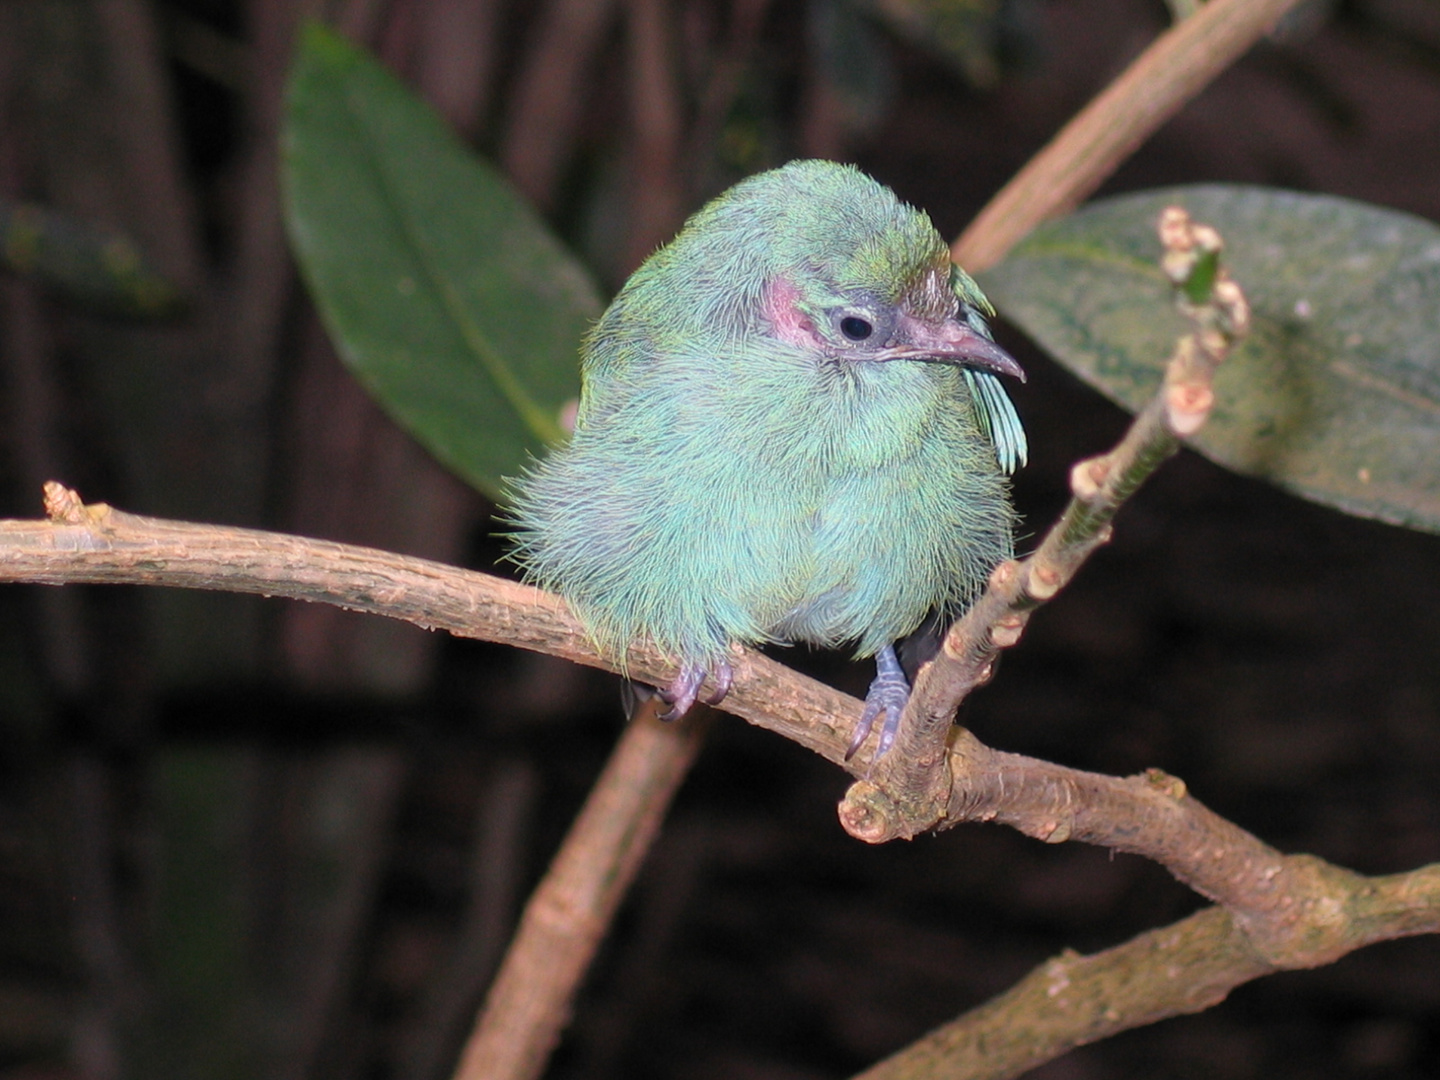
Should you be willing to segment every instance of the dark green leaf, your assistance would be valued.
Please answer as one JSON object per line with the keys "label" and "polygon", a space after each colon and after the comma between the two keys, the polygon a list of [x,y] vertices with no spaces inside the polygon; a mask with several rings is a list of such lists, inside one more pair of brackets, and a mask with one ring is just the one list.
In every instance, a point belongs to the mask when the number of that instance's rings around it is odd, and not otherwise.
{"label": "dark green leaf", "polygon": [[1157,264],[1160,250],[1154,227],[1164,206],[1180,204],[1197,220],[1217,227],[1226,241],[1224,262],[1253,304],[1254,331],[1218,374],[1216,412],[1192,444],[1223,465],[1349,512],[1440,532],[1440,226],[1409,215],[1337,198],[1238,186],[1195,186],[1105,200],[1035,232],[981,282],[1002,313],[1088,382],[1133,411],[1153,394],[1177,335],[1185,330]]}
{"label": "dark green leaf", "polygon": [[499,494],[501,477],[515,474],[532,450],[564,439],[560,412],[578,393],[578,345],[601,305],[591,278],[496,171],[466,151],[434,112],[366,55],[324,28],[312,27],[304,35],[290,85],[284,161],[288,227],[306,278],[342,358],[384,407],[444,463],[491,497]]}

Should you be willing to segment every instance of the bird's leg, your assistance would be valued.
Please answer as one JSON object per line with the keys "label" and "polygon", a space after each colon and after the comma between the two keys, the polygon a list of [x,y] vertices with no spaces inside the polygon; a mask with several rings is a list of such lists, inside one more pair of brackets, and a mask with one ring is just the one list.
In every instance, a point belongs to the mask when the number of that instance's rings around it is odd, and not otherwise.
{"label": "bird's leg", "polygon": [[870,735],[876,719],[883,712],[885,716],[877,749],[873,760],[877,761],[891,748],[898,730],[900,719],[910,695],[910,687],[892,644],[884,647],[876,655],[876,675],[870,686],[862,715],[844,759],[850,760]]}
{"label": "bird's leg", "polygon": [[[707,674],[707,668],[685,661],[676,677],[669,686],[658,690],[658,696],[670,707],[664,712],[659,714],[659,719],[666,721],[678,719],[686,713],[696,701],[699,690]],[[721,660],[714,671],[715,691],[703,701],[708,705],[718,705],[728,694],[733,678],[733,670],[728,661]]]}

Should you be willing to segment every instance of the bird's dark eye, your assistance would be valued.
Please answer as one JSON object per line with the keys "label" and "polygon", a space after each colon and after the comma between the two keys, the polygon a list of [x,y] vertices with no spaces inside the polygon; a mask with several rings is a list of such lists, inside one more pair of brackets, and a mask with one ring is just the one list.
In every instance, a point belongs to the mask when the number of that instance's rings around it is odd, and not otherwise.
{"label": "bird's dark eye", "polygon": [[865,319],[855,316],[846,316],[840,320],[839,326],[842,333],[849,340],[858,342],[863,341],[871,337],[874,331],[872,323]]}

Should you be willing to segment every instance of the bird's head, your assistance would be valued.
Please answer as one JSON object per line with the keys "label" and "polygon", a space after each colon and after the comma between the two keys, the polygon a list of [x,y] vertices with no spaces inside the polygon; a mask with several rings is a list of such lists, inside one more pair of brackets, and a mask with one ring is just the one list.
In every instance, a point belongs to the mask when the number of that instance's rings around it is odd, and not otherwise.
{"label": "bird's head", "polygon": [[766,271],[761,275],[760,316],[779,339],[832,362],[866,364],[911,361],[954,365],[1025,379],[1019,364],[991,340],[984,318],[993,311],[974,282],[951,262],[947,247],[926,214],[902,202],[890,190],[851,167],[823,161],[800,161],[753,179],[754,193],[741,184],[735,192],[757,202],[770,230]]}
{"label": "bird's head", "polygon": [[936,382],[952,381],[938,366],[961,371],[982,429],[995,443],[998,462],[1007,473],[1025,462],[1025,435],[998,376],[1025,377],[1018,363],[991,340],[985,319],[993,311],[976,284],[951,262],[948,249],[926,214],[900,201],[889,189],[850,166],[809,159],[752,176],[729,189],[691,217],[674,241],[655,252],[631,277],[587,340],[582,416],[603,413],[614,383],[629,386],[639,371],[690,381],[698,370],[723,380],[744,372],[726,385],[768,393],[804,365],[826,386],[913,384],[912,378],[893,380],[882,374],[905,362],[930,366]]}

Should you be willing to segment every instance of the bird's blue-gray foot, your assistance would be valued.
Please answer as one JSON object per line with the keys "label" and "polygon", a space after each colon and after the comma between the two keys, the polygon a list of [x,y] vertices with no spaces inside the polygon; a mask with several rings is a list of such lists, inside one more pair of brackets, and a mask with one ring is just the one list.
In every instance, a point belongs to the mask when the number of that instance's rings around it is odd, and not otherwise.
{"label": "bird's blue-gray foot", "polygon": [[900,719],[910,695],[910,686],[898,659],[893,645],[887,645],[876,653],[876,675],[869,688],[863,712],[845,757],[847,761],[851,759],[870,735],[876,719],[883,713],[885,718],[874,760],[878,761],[891,748],[897,735]]}
{"label": "bird's blue-gray foot", "polygon": [[[658,697],[670,707],[658,715],[662,721],[673,721],[684,715],[694,704],[705,678],[710,672],[703,666],[685,663],[669,686],[658,690]],[[721,703],[728,694],[733,680],[733,670],[730,664],[722,660],[716,667],[713,674],[715,688],[712,694],[703,700],[704,704],[713,706]]]}

